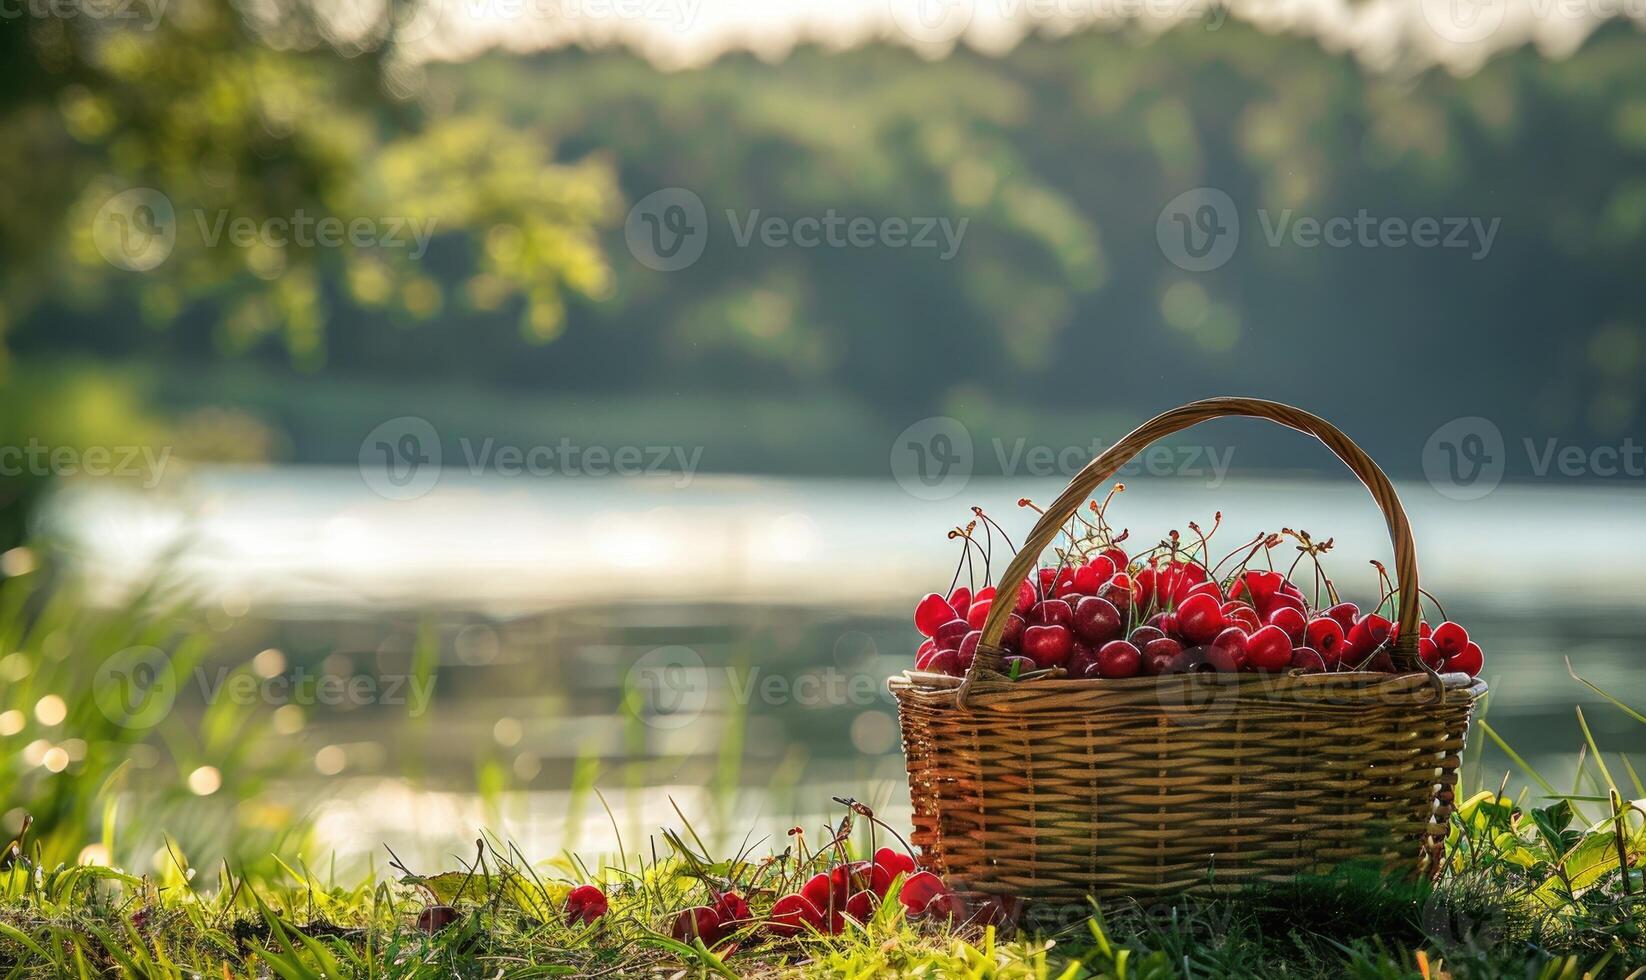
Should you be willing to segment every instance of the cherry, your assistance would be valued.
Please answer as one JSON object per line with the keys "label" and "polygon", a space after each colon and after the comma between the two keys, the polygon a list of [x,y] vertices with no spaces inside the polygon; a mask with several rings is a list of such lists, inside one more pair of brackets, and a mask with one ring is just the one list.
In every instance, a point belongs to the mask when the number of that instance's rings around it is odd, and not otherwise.
{"label": "cherry", "polygon": [[1286,669],[1291,664],[1293,647],[1291,640],[1284,630],[1277,626],[1271,625],[1262,627],[1247,639],[1247,661],[1256,670],[1268,672],[1277,672]]}
{"label": "cherry", "polygon": [[1177,612],[1177,622],[1181,633],[1189,642],[1197,645],[1210,642],[1226,626],[1220,608],[1220,603],[1210,595],[1198,594],[1187,598]]}
{"label": "cherry", "polygon": [[1239,626],[1229,626],[1220,632],[1214,639],[1206,651],[1206,659],[1217,671],[1229,673],[1239,672],[1246,666],[1249,637],[1247,631]]}
{"label": "cherry", "polygon": [[1328,608],[1325,612],[1326,616],[1338,622],[1346,636],[1358,620],[1360,615],[1359,607],[1354,602],[1342,602]]}
{"label": "cherry", "polygon": [[908,875],[915,873],[916,864],[913,858],[901,852],[895,851],[888,847],[882,847],[875,853],[871,870],[871,889],[877,897],[884,898],[892,883],[899,874]]}
{"label": "cherry", "polygon": [[947,600],[948,604],[962,619],[974,600],[970,588],[966,586],[959,586],[951,592]]}
{"label": "cherry", "polygon": [[[870,891],[861,891],[854,894],[848,899],[844,910],[846,914],[859,923],[867,923],[872,914],[875,897]],[[837,932],[840,930],[830,929]]]}
{"label": "cherry", "polygon": [[1327,667],[1326,662],[1319,652],[1306,646],[1300,646],[1293,648],[1290,666],[1304,673],[1321,673],[1326,671]]}
{"label": "cherry", "polygon": [[1181,590],[1174,596],[1175,600],[1179,605],[1190,596],[1201,594],[1210,595],[1221,604],[1225,599],[1222,590],[1215,582],[1205,581],[1192,585],[1185,590]]}
{"label": "cherry", "polygon": [[1184,650],[1183,644],[1174,638],[1168,637],[1162,637],[1151,641],[1144,646],[1142,651],[1145,658],[1152,659],[1163,657],[1174,661]]}
{"label": "cherry", "polygon": [[1114,576],[1099,590],[1098,595],[1106,599],[1119,609],[1141,604],[1137,584],[1127,573],[1119,573]]}
{"label": "cherry", "polygon": [[1152,603],[1164,604],[1164,596],[1160,581],[1161,575],[1159,568],[1151,565],[1137,572],[1133,578],[1136,585],[1138,605],[1146,606]]}
{"label": "cherry", "polygon": [[973,603],[982,600],[993,599],[996,594],[996,588],[990,584],[974,592],[971,598]]}
{"label": "cherry", "polygon": [[1124,678],[1136,676],[1143,668],[1143,653],[1129,641],[1115,639],[1105,643],[1097,652],[1096,664],[1098,675],[1105,678]]}
{"label": "cherry", "polygon": [[1117,573],[1124,573],[1129,568],[1129,558],[1124,550],[1118,547],[1111,546],[1100,553],[1100,557],[1108,558]]}
{"label": "cherry", "polygon": [[915,625],[922,635],[930,637],[934,635],[939,627],[958,617],[945,598],[935,593],[929,593],[918,603],[915,613]]}
{"label": "cherry", "polygon": [[1275,611],[1282,608],[1291,608],[1301,614],[1307,614],[1307,606],[1302,598],[1283,592],[1278,592],[1264,600],[1259,598],[1257,605],[1260,615],[1267,617],[1272,616]]}
{"label": "cherry", "polygon": [[1304,641],[1308,621],[1302,611],[1286,606],[1282,606],[1274,610],[1268,618],[1268,624],[1282,628],[1295,644],[1301,645]]}
{"label": "cherry", "polygon": [[1025,616],[1038,600],[1038,595],[1031,584],[1026,580],[1018,584],[1017,597],[1013,612]]}
{"label": "cherry", "polygon": [[925,665],[936,652],[936,644],[934,640],[928,639],[922,642],[916,653],[915,662],[916,669],[926,669]]}
{"label": "cherry", "polygon": [[1148,643],[1165,636],[1164,632],[1155,627],[1147,626],[1139,626],[1132,631],[1127,638],[1132,644],[1141,650]]}
{"label": "cherry", "polygon": [[1346,638],[1350,657],[1362,658],[1370,654],[1388,639],[1392,627],[1390,621],[1374,612],[1361,617],[1349,631]]}
{"label": "cherry", "polygon": [[1062,599],[1047,599],[1037,604],[1031,611],[1029,619],[1031,623],[1038,625],[1054,625],[1071,626],[1073,619],[1073,610],[1069,603]]}
{"label": "cherry", "polygon": [[956,618],[947,622],[939,627],[933,637],[939,649],[957,649],[961,640],[971,630],[971,626],[963,619]]}
{"label": "cherry", "polygon": [[1443,656],[1450,658],[1463,652],[1470,641],[1467,631],[1460,625],[1451,621],[1445,621],[1433,630],[1431,637]]}
{"label": "cherry", "polygon": [[1308,621],[1304,635],[1304,644],[1320,653],[1324,661],[1329,665],[1336,665],[1342,661],[1346,639],[1344,628],[1337,620],[1326,616],[1318,616]]}
{"label": "cherry", "polygon": [[1072,624],[1075,633],[1083,640],[1090,644],[1099,645],[1120,637],[1125,627],[1119,610],[1108,600],[1092,594],[1080,598],[1074,608]]}
{"label": "cherry", "polygon": [[967,633],[963,638],[957,650],[957,663],[962,671],[969,669],[973,660],[982,635],[982,631],[974,629]]}
{"label": "cherry", "polygon": [[1065,666],[1070,677],[1085,677],[1097,663],[1097,649],[1091,645],[1077,638],[1073,643],[1071,653]]}
{"label": "cherry", "polygon": [[1418,652],[1420,660],[1432,670],[1439,672],[1445,667],[1445,658],[1441,653],[1435,641],[1430,637],[1424,637],[1419,639]]}
{"label": "cherry", "polygon": [[934,907],[938,901],[948,897],[948,890],[941,880],[929,871],[919,871],[908,877],[899,892],[898,898],[910,915],[918,916],[929,911],[938,911]]}
{"label": "cherry", "polygon": [[723,928],[734,928],[739,924],[749,922],[752,918],[747,901],[736,892],[725,892],[718,897],[713,906]]}
{"label": "cherry", "polygon": [[948,649],[938,648],[927,661],[923,669],[930,672],[946,674],[953,676],[960,676],[964,671],[960,663],[960,656],[957,649]]}
{"label": "cherry", "polygon": [[1054,593],[1059,598],[1065,598],[1072,595],[1094,595],[1107,578],[1099,575],[1098,570],[1088,565],[1083,565],[1075,570],[1072,577],[1068,582],[1059,584]]}
{"label": "cherry", "polygon": [[1145,653],[1143,661],[1143,674],[1150,676],[1157,676],[1174,672],[1177,660],[1177,654],[1160,653],[1151,655]]}
{"label": "cherry", "polygon": [[707,906],[699,906],[685,909],[676,915],[671,926],[671,935],[676,941],[689,944],[695,937],[701,939],[706,946],[714,946],[723,936],[721,921],[715,909]]}
{"label": "cherry", "polygon": [[573,888],[568,894],[566,905],[566,918],[568,925],[578,921],[590,923],[605,915],[608,909],[608,901],[606,895],[598,886],[591,884],[584,884]]}
{"label": "cherry", "polygon": [[1071,653],[1073,640],[1071,630],[1063,624],[1031,625],[1025,630],[1022,643],[1023,651],[1039,668],[1047,668],[1061,665]]}
{"label": "cherry", "polygon": [[1086,566],[1094,572],[1099,583],[1105,582],[1121,568],[1106,554],[1099,554],[1089,559]]}
{"label": "cherry", "polygon": [[1220,609],[1226,623],[1244,628],[1248,633],[1256,631],[1264,625],[1253,606],[1241,600],[1231,600],[1224,603]]}
{"label": "cherry", "polygon": [[1462,651],[1446,660],[1445,665],[1447,670],[1464,673],[1472,677],[1478,676],[1483,667],[1484,661],[1483,652],[1479,645],[1472,641],[1468,641]]}
{"label": "cherry", "polygon": [[1007,616],[1007,621],[1002,633],[1001,643],[1006,646],[1016,645],[1020,641],[1028,621],[1022,616],[1014,613]]}
{"label": "cherry", "polygon": [[1262,601],[1278,592],[1284,579],[1277,571],[1247,570],[1237,577],[1229,591],[1229,599],[1248,598],[1261,609]]}
{"label": "cherry", "polygon": [[1164,633],[1170,635],[1179,631],[1177,614],[1169,612],[1160,612],[1149,618],[1147,625],[1159,629]]}
{"label": "cherry", "polygon": [[982,629],[992,605],[992,598],[974,600],[967,612],[966,620],[973,629]]}
{"label": "cherry", "polygon": [[811,901],[799,893],[781,896],[774,904],[765,928],[774,935],[785,937],[799,934],[807,925],[822,932],[825,925],[823,915]]}

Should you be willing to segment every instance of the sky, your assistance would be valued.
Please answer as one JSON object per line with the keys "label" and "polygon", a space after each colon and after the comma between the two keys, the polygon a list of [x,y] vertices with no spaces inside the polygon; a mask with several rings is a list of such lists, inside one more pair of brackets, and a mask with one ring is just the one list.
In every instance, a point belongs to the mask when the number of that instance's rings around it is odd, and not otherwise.
{"label": "sky", "polygon": [[1316,36],[1327,49],[1348,51],[1373,70],[1420,70],[1438,64],[1460,74],[1472,72],[1496,51],[1531,43],[1549,58],[1571,54],[1600,23],[1619,16],[1646,26],[1646,0],[1061,0],[428,0],[400,25],[398,36],[416,61],[464,60],[489,50],[528,53],[571,45],[629,47],[665,69],[690,69],[729,51],[744,50],[774,61],[806,41],[840,49],[879,40],[906,45],[929,57],[941,57],[963,44],[988,53],[1003,53],[1034,32],[1053,35],[1134,21],[1146,30],[1163,29],[1190,18],[1215,31],[1232,20],[1252,22],[1265,30]]}

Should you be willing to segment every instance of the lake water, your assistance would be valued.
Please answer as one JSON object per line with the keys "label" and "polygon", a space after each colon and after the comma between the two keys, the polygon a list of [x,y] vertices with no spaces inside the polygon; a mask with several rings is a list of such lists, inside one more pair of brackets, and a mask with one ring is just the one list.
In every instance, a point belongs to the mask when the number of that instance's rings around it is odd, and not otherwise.
{"label": "lake water", "polygon": [[[910,663],[915,636],[907,614],[920,593],[947,586],[960,550],[944,534],[980,502],[1019,539],[1033,517],[1013,505],[1022,495],[1047,502],[1062,488],[1054,481],[975,480],[952,500],[920,501],[890,482],[731,477],[605,481],[443,476],[425,497],[392,501],[375,494],[354,470],[204,468],[151,493],[81,482],[59,493],[45,519],[96,594],[111,598],[166,567],[224,627],[225,663],[276,648],[281,675],[367,677],[370,689],[358,703],[308,703],[287,735],[314,764],[276,791],[316,814],[324,843],[347,856],[378,852],[385,841],[410,860],[436,861],[471,848],[478,827],[491,827],[537,857],[571,845],[588,852],[643,848],[644,836],[687,815],[700,832],[734,846],[752,828],[780,843],[783,830],[840,813],[831,796],[863,798],[898,823],[908,811],[887,676]],[[1646,513],[1639,490],[1503,486],[1477,502],[1451,502],[1423,483],[1400,487],[1417,534],[1424,583],[1487,649],[1491,725],[1559,787],[1571,787],[1581,738],[1573,705],[1582,706],[1605,751],[1639,751],[1644,730],[1567,676],[1566,657],[1590,680],[1639,707],[1646,697],[1637,667],[1646,630]],[[1261,530],[1292,525],[1337,540],[1327,568],[1349,598],[1372,596],[1376,578],[1365,560],[1390,558],[1379,514],[1354,484],[1233,480],[1225,484],[1135,480],[1110,513],[1141,542],[1223,511],[1222,552]],[[432,693],[407,682],[420,629],[437,639],[439,662]],[[1489,745],[1478,770],[1494,786],[1511,764]]]}

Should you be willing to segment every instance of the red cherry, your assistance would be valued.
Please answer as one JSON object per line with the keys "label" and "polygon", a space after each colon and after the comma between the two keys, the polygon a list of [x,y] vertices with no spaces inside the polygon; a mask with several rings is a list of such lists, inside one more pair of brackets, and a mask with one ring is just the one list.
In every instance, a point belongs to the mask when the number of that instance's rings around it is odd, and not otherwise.
{"label": "red cherry", "polygon": [[947,598],[948,605],[963,619],[966,612],[974,600],[969,587],[961,586],[953,590]]}
{"label": "red cherry", "polygon": [[971,630],[971,626],[963,619],[956,618],[938,627],[933,637],[939,649],[957,649],[961,640]]}
{"label": "red cherry", "polygon": [[1099,576],[1097,570],[1087,565],[1083,565],[1075,570],[1070,580],[1057,586],[1055,593],[1057,598],[1066,598],[1073,595],[1094,595],[1105,579]]}
{"label": "red cherry", "polygon": [[986,598],[973,601],[967,612],[965,619],[973,629],[981,629],[985,622],[989,611],[992,606],[992,599]]}
{"label": "red cherry", "polygon": [[895,851],[888,847],[882,847],[876,853],[872,863],[871,874],[871,889],[877,897],[884,898],[892,883],[899,874],[907,876],[915,872],[916,864],[913,858],[901,852]]}
{"label": "red cherry", "polygon": [[1266,599],[1260,597],[1256,603],[1260,615],[1266,618],[1272,616],[1275,611],[1282,608],[1290,608],[1302,614],[1306,614],[1307,607],[1303,599],[1285,592],[1278,592]]}
{"label": "red cherry", "polygon": [[934,635],[939,627],[958,617],[945,598],[935,593],[929,593],[918,603],[915,613],[915,624],[921,634],[929,637]]}
{"label": "red cherry", "polygon": [[1124,623],[1120,613],[1112,603],[1098,596],[1088,595],[1079,599],[1074,608],[1072,625],[1075,633],[1089,644],[1100,645],[1119,637],[1124,629]]}
{"label": "red cherry", "polygon": [[1277,672],[1286,669],[1291,664],[1293,647],[1290,637],[1280,627],[1269,625],[1262,628],[1251,635],[1247,642],[1247,662],[1256,670],[1268,672]]}
{"label": "red cherry", "polygon": [[1221,589],[1215,582],[1204,581],[1180,590],[1174,595],[1174,601],[1179,605],[1189,597],[1194,595],[1205,594],[1210,596],[1220,603],[1224,602],[1225,598]]}
{"label": "red cherry", "polygon": [[1246,666],[1246,652],[1249,639],[1247,631],[1238,626],[1230,626],[1221,631],[1214,639],[1206,651],[1206,660],[1219,672],[1232,673],[1241,671]]}
{"label": "red cherry", "polygon": [[1450,658],[1463,652],[1470,640],[1467,631],[1460,625],[1454,622],[1448,621],[1442,623],[1433,630],[1431,637],[1443,656]]}
{"label": "red cherry", "polygon": [[1482,649],[1474,641],[1468,641],[1462,651],[1446,660],[1445,665],[1447,671],[1460,672],[1473,677],[1477,676],[1483,668],[1484,660]]}
{"label": "red cherry", "polygon": [[1132,644],[1141,650],[1148,643],[1165,636],[1164,632],[1155,627],[1147,626],[1139,626],[1132,631],[1127,638]]}
{"label": "red cherry", "polygon": [[1118,608],[1124,608],[1140,604],[1138,587],[1129,574],[1119,572],[1100,588],[1098,595],[1108,600]]}
{"label": "red cherry", "polygon": [[1136,676],[1143,668],[1143,654],[1138,648],[1129,642],[1117,639],[1105,643],[1097,652],[1096,666],[1098,675],[1105,678],[1124,678]]}
{"label": "red cherry", "polygon": [[747,901],[736,892],[727,892],[721,894],[716,900],[713,907],[723,929],[730,930],[734,929],[740,924],[747,924],[752,918]]}
{"label": "red cherry", "polygon": [[923,641],[917,651],[915,658],[915,666],[917,670],[922,670],[926,669],[925,665],[936,652],[936,644],[934,640],[928,639]]}
{"label": "red cherry", "polygon": [[1248,570],[1237,577],[1229,591],[1229,599],[1248,598],[1261,608],[1260,601],[1277,593],[1284,580],[1280,573],[1272,571]]}
{"label": "red cherry", "polygon": [[607,895],[597,886],[592,884],[584,884],[573,888],[568,894],[566,905],[566,920],[568,925],[580,921],[586,923],[593,922],[606,914],[608,907]]}
{"label": "red cherry", "polygon": [[1068,627],[1060,624],[1028,626],[1024,634],[1022,644],[1024,653],[1041,668],[1060,666],[1072,652],[1073,635]]}
{"label": "red cherry", "polygon": [[1343,602],[1332,606],[1325,611],[1326,616],[1338,622],[1346,636],[1358,620],[1360,615],[1359,607],[1353,602]]}
{"label": "red cherry", "polygon": [[844,910],[846,914],[859,923],[866,923],[872,915],[875,897],[870,891],[861,891],[854,894],[848,899]]}
{"label": "red cherry", "polygon": [[937,876],[928,871],[919,871],[906,879],[898,895],[900,903],[904,905],[910,915],[917,916],[932,910],[935,903],[949,894],[947,888]]}
{"label": "red cherry", "polygon": [[1279,627],[1285,631],[1295,644],[1301,645],[1304,641],[1307,624],[1307,620],[1302,611],[1287,606],[1283,606],[1274,610],[1268,618],[1268,623]]}
{"label": "red cherry", "polygon": [[1013,612],[1025,616],[1038,600],[1038,594],[1029,581],[1025,580],[1018,585],[1017,597]]}
{"label": "red cherry", "polygon": [[1177,612],[1177,621],[1181,634],[1192,644],[1204,644],[1210,642],[1226,626],[1217,600],[1209,595],[1199,594],[1187,598]]}
{"label": "red cherry", "polygon": [[1088,560],[1086,567],[1092,569],[1097,578],[1099,584],[1105,582],[1120,569],[1107,554],[1099,554]]}
{"label": "red cherry", "polygon": [[972,603],[982,600],[994,598],[996,591],[995,586],[988,585],[975,592],[972,596]]}
{"label": "red cherry", "polygon": [[1248,633],[1254,632],[1264,625],[1253,606],[1243,601],[1237,600],[1231,600],[1221,605],[1220,610],[1226,623],[1242,627]]}
{"label": "red cherry", "polygon": [[1165,612],[1160,612],[1149,618],[1147,625],[1158,629],[1168,635],[1179,632],[1178,618],[1175,613]]}
{"label": "red cherry", "polygon": [[1323,673],[1327,668],[1325,660],[1317,651],[1306,646],[1300,646],[1293,649],[1290,667],[1305,673]]}
{"label": "red cherry", "polygon": [[964,669],[961,665],[958,649],[950,649],[938,648],[927,661],[923,669],[930,672],[959,676],[964,673]]}
{"label": "red cherry", "polygon": [[1082,677],[1087,675],[1090,669],[1095,667],[1097,660],[1097,650],[1091,645],[1077,639],[1073,642],[1071,653],[1065,665],[1066,670],[1070,677]]}
{"label": "red cherry", "polygon": [[1013,613],[1008,616],[1005,628],[1002,633],[1001,642],[1003,646],[1014,646],[1020,642],[1023,632],[1027,625],[1027,621],[1023,616]]}
{"label": "red cherry", "polygon": [[1160,577],[1160,570],[1153,564],[1137,572],[1133,577],[1136,587],[1137,601],[1140,606],[1147,606],[1151,604],[1160,604],[1162,599]]}
{"label": "red cherry", "polygon": [[1037,625],[1054,625],[1071,626],[1073,619],[1073,609],[1067,601],[1060,599],[1048,599],[1037,604],[1031,611],[1029,618],[1030,622]]}
{"label": "red cherry", "polygon": [[800,894],[818,909],[823,912],[828,912],[831,907],[831,899],[834,893],[833,882],[829,873],[818,873],[813,876],[802,886]]}
{"label": "red cherry", "polygon": [[1320,653],[1327,666],[1334,666],[1341,662],[1346,638],[1344,630],[1337,620],[1324,616],[1318,616],[1307,623],[1304,636],[1305,644]]}
{"label": "red cherry", "polygon": [[982,636],[982,631],[973,629],[963,637],[957,651],[957,662],[962,671],[969,668],[975,656],[977,648]]}
{"label": "red cherry", "polygon": [[1430,637],[1424,637],[1419,639],[1418,652],[1420,660],[1431,669],[1440,672],[1445,666],[1445,659],[1434,640]]}
{"label": "red cherry", "polygon": [[766,926],[767,930],[776,935],[785,937],[799,934],[807,925],[822,932],[824,925],[823,915],[811,901],[799,894],[791,894],[780,897],[774,904]]}
{"label": "red cherry", "polygon": [[714,946],[723,936],[720,919],[714,908],[706,906],[699,906],[685,909],[676,915],[671,926],[671,935],[677,941],[690,944],[694,938],[700,938],[706,946]]}
{"label": "red cherry", "polygon": [[1174,661],[1183,653],[1184,647],[1179,641],[1170,637],[1163,637],[1151,641],[1145,645],[1142,652],[1146,659],[1164,658],[1170,661]]}
{"label": "red cherry", "polygon": [[1173,672],[1178,658],[1178,654],[1161,653],[1153,655],[1144,655],[1143,662],[1143,673],[1148,676],[1157,676]]}
{"label": "red cherry", "polygon": [[1370,613],[1363,616],[1348,633],[1346,638],[1352,655],[1368,655],[1389,638],[1392,626],[1389,620],[1375,613]]}
{"label": "red cherry", "polygon": [[1126,571],[1129,566],[1129,558],[1124,550],[1118,547],[1111,547],[1101,551],[1100,556],[1109,559],[1117,573]]}

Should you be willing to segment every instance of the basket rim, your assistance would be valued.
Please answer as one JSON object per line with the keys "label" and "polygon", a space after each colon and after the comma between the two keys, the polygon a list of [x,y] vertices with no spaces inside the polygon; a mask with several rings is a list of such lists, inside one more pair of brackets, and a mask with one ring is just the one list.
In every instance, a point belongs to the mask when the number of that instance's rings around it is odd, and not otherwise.
{"label": "basket rim", "polygon": [[[1134,702],[1139,694],[1164,690],[1216,689],[1271,702],[1318,706],[1327,698],[1340,702],[1368,702],[1398,700],[1406,703],[1441,702],[1455,698],[1473,700],[1483,696],[1489,687],[1485,679],[1458,672],[1441,673],[1413,672],[1395,674],[1363,671],[1323,673],[1287,672],[1274,674],[1205,672],[1123,678],[1093,678],[1041,677],[1016,681],[980,676],[971,684],[966,704],[969,708],[1007,703],[1020,708],[1041,700],[1065,702],[1072,696],[1085,701],[1101,700],[1103,694],[1112,694],[1116,701]],[[966,678],[909,669],[888,678],[887,687],[897,697],[913,696],[925,701],[957,701]]]}

